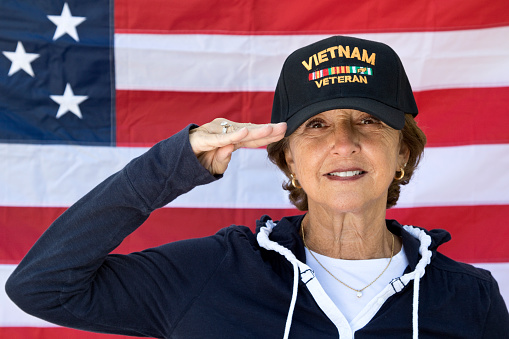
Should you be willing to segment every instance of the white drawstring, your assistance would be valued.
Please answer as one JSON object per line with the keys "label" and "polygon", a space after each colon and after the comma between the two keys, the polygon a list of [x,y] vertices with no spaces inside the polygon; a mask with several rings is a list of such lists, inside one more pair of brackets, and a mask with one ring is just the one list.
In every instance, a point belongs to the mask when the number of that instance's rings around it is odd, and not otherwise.
{"label": "white drawstring", "polygon": [[293,315],[297,297],[298,289],[299,270],[298,265],[298,261],[294,254],[288,249],[269,239],[269,236],[276,224],[274,224],[272,220],[268,220],[265,227],[260,228],[260,231],[257,236],[257,240],[260,246],[268,250],[272,250],[282,255],[292,264],[294,273],[293,290],[290,305],[288,312],[283,339],[288,339],[292,322]]}
{"label": "white drawstring", "polygon": [[406,225],[408,226],[403,226],[404,229],[420,241],[419,253],[421,254],[421,259],[418,263],[414,271],[413,276],[414,281],[413,300],[412,320],[413,328],[413,339],[418,339],[418,319],[419,297],[420,281],[421,277],[425,274],[425,267],[430,263],[432,254],[432,252],[428,249],[431,244],[431,237],[424,232],[424,231],[414,227]]}

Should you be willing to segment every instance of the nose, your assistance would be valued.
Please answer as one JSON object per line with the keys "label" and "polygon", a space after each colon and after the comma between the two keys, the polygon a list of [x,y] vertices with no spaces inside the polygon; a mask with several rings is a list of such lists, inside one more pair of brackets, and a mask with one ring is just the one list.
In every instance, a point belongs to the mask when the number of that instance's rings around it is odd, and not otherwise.
{"label": "nose", "polygon": [[359,136],[358,132],[350,121],[343,121],[334,125],[334,129],[332,134],[331,147],[331,151],[335,154],[343,156],[349,156],[355,153],[359,152],[360,148],[359,140]]}

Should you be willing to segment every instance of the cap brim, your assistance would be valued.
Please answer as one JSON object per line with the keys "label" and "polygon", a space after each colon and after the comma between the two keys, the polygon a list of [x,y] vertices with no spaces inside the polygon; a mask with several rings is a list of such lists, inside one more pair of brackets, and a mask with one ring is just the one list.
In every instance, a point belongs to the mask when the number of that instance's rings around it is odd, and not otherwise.
{"label": "cap brim", "polygon": [[322,101],[309,105],[294,113],[287,121],[287,128],[285,136],[289,136],[303,123],[313,116],[326,111],[334,109],[354,109],[368,113],[374,116],[396,130],[400,130],[404,127],[405,121],[404,112],[381,103],[375,100],[367,98],[351,98],[336,98]]}

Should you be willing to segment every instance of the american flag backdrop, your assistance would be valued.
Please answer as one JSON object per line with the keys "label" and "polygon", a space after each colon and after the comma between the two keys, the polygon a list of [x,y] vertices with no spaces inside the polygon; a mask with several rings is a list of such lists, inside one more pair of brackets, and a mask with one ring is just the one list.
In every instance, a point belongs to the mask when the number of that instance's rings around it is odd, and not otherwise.
{"label": "american flag backdrop", "polygon": [[[331,35],[344,34],[385,42],[399,53],[412,85],[419,109],[418,123],[429,138],[424,158],[411,183],[404,188],[398,205],[387,212],[389,218],[430,229],[445,228],[452,234],[452,241],[442,247],[443,254],[492,270],[507,303],[509,298],[509,2],[505,0],[361,0],[357,1],[255,0],[119,0],[115,1],[43,0],[0,0],[0,286],[0,338],[119,338],[57,327],[24,314],[7,297],[2,286],[21,258],[56,217],[91,188],[158,141],[173,134],[192,122],[202,124],[220,116],[236,121],[259,123],[269,122],[274,88],[284,59],[293,50]],[[117,252],[126,253],[185,238],[209,235],[230,224],[242,224],[254,228],[254,220],[267,213],[276,219],[296,212],[281,189],[282,175],[266,158],[265,149],[240,150],[236,152],[223,180],[197,189],[155,212],[141,228],[126,239]]]}

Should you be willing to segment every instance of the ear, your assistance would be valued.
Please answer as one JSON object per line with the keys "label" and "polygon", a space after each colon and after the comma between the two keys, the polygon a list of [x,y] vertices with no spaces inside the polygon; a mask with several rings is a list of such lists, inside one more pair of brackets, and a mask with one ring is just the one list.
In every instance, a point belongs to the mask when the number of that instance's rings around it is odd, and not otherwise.
{"label": "ear", "polygon": [[407,145],[406,144],[401,142],[400,144],[400,148],[398,156],[398,163],[401,167],[408,162],[410,154],[410,151]]}
{"label": "ear", "polygon": [[291,173],[295,173],[295,164],[292,152],[291,151],[290,147],[288,147],[284,150],[285,160],[287,165],[290,172]]}

